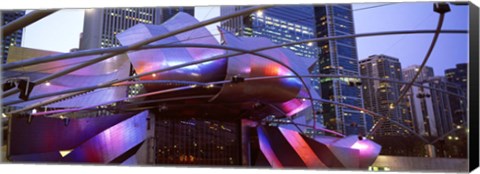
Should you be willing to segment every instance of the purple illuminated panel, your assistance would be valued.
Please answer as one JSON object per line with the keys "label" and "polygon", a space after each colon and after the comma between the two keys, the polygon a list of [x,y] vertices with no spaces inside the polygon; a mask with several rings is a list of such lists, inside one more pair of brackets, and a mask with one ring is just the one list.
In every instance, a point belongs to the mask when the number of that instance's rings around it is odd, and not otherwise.
{"label": "purple illuminated panel", "polygon": [[272,146],[269,141],[263,129],[259,128],[257,129],[258,133],[259,143],[260,149],[263,154],[269,163],[273,168],[283,168],[283,165],[275,154],[272,149]]}
{"label": "purple illuminated panel", "polygon": [[309,169],[310,168],[325,168],[326,166],[325,164],[320,161],[320,160],[314,152],[299,133],[295,131],[287,130],[288,129],[279,128],[280,131],[286,139],[303,161]]}
{"label": "purple illuminated panel", "polygon": [[52,152],[58,153],[59,150],[63,150],[72,149],[110,127],[126,119],[130,118],[133,114],[120,114],[116,115],[102,117],[75,119],[71,119],[67,126],[62,119],[39,117],[33,118],[31,123],[28,123],[26,118],[12,117],[11,125],[10,148],[10,156],[33,154]]}
{"label": "purple illuminated panel", "polygon": [[134,147],[145,140],[147,131],[147,121],[148,111],[145,111],[136,115],[104,131],[92,138],[73,150],[73,151],[62,159],[62,161],[69,162],[101,163],[107,163],[126,152],[130,149]]}
{"label": "purple illuminated panel", "polygon": [[[225,51],[217,49],[199,48],[163,48],[159,49],[144,50],[127,53],[133,66],[138,74],[156,70],[204,59],[223,54]],[[173,70],[166,72],[154,74],[139,78],[142,80],[179,80],[203,82],[219,81],[224,79],[226,67],[226,60],[218,60],[216,61],[203,63]],[[180,12],[169,20],[161,25],[138,24],[131,28],[117,35],[118,40],[124,45],[129,45],[138,42],[142,40],[160,35],[194,24],[199,22],[195,18],[185,13]],[[153,44],[184,43],[192,43],[203,44],[220,45],[206,28],[202,27],[154,42]],[[165,87],[153,84],[144,85],[148,91],[153,91],[163,89]],[[204,36],[197,39],[188,39],[193,36]]]}
{"label": "purple illuminated panel", "polygon": [[[350,149],[358,151],[358,155],[356,155],[358,159],[358,163],[352,164],[350,165],[355,165],[359,168],[365,168],[372,164],[375,160],[379,154],[381,149],[381,146],[368,139],[358,140],[358,136],[352,135],[346,137],[332,143],[330,147],[332,151],[336,151],[338,154],[339,150],[337,149]],[[344,161],[344,165],[346,161],[352,161],[350,160],[345,159]]]}
{"label": "purple illuminated panel", "polygon": [[[318,141],[301,135],[297,132],[281,128],[261,126],[257,128],[261,152],[265,157],[272,167],[276,168],[289,167],[325,168],[334,168],[365,169],[373,163],[378,155],[381,147],[377,144],[369,140],[358,140],[358,136],[349,136],[344,138],[324,137],[320,137]],[[297,160],[298,157],[301,162],[292,162]]]}

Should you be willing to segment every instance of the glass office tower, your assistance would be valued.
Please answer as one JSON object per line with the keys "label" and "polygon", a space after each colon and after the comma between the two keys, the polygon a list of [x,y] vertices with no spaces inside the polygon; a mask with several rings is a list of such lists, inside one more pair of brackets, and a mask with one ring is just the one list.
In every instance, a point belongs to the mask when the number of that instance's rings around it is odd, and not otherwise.
{"label": "glass office tower", "polygon": [[[356,42],[354,38],[323,41],[317,43],[320,50],[319,61],[314,65],[312,73],[317,74],[324,74],[347,75],[355,76],[359,75],[359,70],[356,46]],[[316,37],[320,38],[323,37],[347,35],[355,34],[352,9],[350,4],[341,4],[337,5],[329,5],[315,6]],[[367,130],[365,114],[355,110],[326,103],[321,104],[323,108],[322,112],[324,124],[326,128],[338,131],[347,135],[354,134],[365,134]],[[363,108],[363,103],[361,87],[357,85],[360,79],[350,78],[324,78],[320,79],[321,93],[322,98],[337,102],[348,104]],[[372,121],[370,118],[368,122]]]}
{"label": "glass office tower", "polygon": [[[222,27],[226,30],[240,36],[257,37],[263,37],[271,39],[272,42],[276,44],[282,44],[315,38],[314,32],[315,28],[314,29],[313,6],[277,6],[268,9],[260,10],[249,15],[235,18],[222,22]],[[316,48],[314,43],[306,43],[292,46],[286,47],[294,52],[296,55],[309,58],[316,58],[317,54]],[[225,15],[249,7],[245,6],[226,6],[221,8],[221,15]]]}
{"label": "glass office tower", "polygon": [[[21,44],[23,33],[23,29],[19,29],[10,35],[4,36],[6,37],[2,39],[2,64],[6,63],[7,61],[8,51],[10,46],[21,46]],[[1,13],[2,17],[2,26],[3,26],[25,15],[25,11],[5,11]]]}

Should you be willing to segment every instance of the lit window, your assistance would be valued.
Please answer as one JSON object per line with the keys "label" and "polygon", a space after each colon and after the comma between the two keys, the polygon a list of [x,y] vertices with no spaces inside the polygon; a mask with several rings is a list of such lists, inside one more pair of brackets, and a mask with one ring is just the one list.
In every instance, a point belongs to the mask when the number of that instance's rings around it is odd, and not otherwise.
{"label": "lit window", "polygon": [[256,15],[259,16],[263,16],[263,12],[264,11],[260,10],[258,11],[257,11]]}

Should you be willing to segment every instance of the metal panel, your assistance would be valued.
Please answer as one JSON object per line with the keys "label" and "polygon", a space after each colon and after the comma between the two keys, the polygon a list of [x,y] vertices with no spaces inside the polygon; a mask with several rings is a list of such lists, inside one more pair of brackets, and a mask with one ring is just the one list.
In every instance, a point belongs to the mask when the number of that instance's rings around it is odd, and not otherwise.
{"label": "metal panel", "polygon": [[[164,48],[160,49],[154,49],[131,52],[128,55],[136,72],[140,74],[151,71],[165,68],[193,61],[204,59],[223,54],[225,51],[217,49],[199,48]],[[181,80],[203,82],[219,81],[223,80],[226,68],[226,60],[217,60],[174,70],[157,74],[152,74],[152,76],[146,76],[139,78],[142,80]],[[130,45],[142,40],[164,34],[174,30],[194,24],[199,22],[195,18],[185,13],[180,13],[161,25],[155,25],[139,24],[117,35],[118,40],[124,45]],[[196,43],[218,45],[216,39],[211,35],[209,31],[202,27],[154,42],[151,44]],[[158,85],[150,84],[145,86],[147,91],[151,91],[165,89]],[[202,38],[196,39],[191,39],[198,36],[202,36]]]}
{"label": "metal panel", "polygon": [[278,128],[288,142],[293,148],[303,161],[308,168],[322,167],[326,167],[326,165],[321,161],[320,160],[311,148],[306,142],[303,138],[298,132],[280,128]]}
{"label": "metal panel", "polygon": [[117,157],[121,155],[145,140],[147,132],[147,121],[148,111],[144,111],[104,131],[92,138],[73,150],[73,151],[62,159],[62,161],[67,162],[104,163],[108,163]]}
{"label": "metal panel", "polygon": [[32,119],[32,121],[29,125],[26,118],[16,117],[11,117],[10,148],[9,154],[12,156],[26,154],[50,152],[57,152],[60,150],[72,149],[96,135],[114,125],[132,116],[132,114],[122,114],[118,115],[114,115],[106,117],[85,118],[79,119],[71,119],[68,125],[65,125],[64,121],[60,119],[54,118],[37,117]]}
{"label": "metal panel", "polygon": [[[30,96],[34,96],[72,89],[80,87],[84,87],[99,84],[117,79],[125,78],[129,76],[129,68],[130,64],[126,55],[122,54],[87,67],[64,76],[59,77],[48,82],[49,83],[36,84],[32,91]],[[84,61],[90,60],[92,56],[88,57],[83,57],[38,64],[33,66],[23,67],[15,71],[2,71],[3,79],[22,77],[28,78],[31,82],[77,64]],[[48,105],[48,107],[64,108],[73,107],[78,107],[103,103],[125,97],[126,95],[126,87],[115,87],[96,90],[96,91]],[[47,54],[54,54],[51,52],[26,48],[16,48],[17,51],[10,53],[13,55],[39,56]],[[16,104],[11,106],[23,107],[27,106],[54,98],[55,97],[49,97],[47,98],[39,99]],[[19,100],[17,95],[12,95],[3,99],[4,102],[18,101]],[[29,57],[21,57],[25,58]]]}

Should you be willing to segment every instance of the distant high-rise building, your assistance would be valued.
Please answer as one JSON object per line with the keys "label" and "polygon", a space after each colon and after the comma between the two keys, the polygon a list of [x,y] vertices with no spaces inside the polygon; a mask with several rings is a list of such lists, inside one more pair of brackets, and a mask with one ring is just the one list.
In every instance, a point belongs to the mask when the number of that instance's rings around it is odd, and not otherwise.
{"label": "distant high-rise building", "polygon": [[[354,38],[333,40],[317,42],[320,53],[317,62],[312,69],[312,74],[327,74],[344,75],[359,76],[359,72],[358,59],[357,55],[356,42]],[[319,38],[332,36],[347,35],[355,34],[352,8],[350,4],[339,4],[337,5],[314,6],[316,27],[316,33],[315,37]],[[372,122],[371,118],[366,118],[362,112],[348,108],[326,103],[322,104],[324,124],[326,128],[338,131],[348,135],[353,134],[365,134],[367,131],[367,122]],[[361,79],[351,78],[321,78],[323,79],[315,79],[320,82],[322,98],[363,108],[363,103],[361,86],[353,85],[348,85],[354,82],[359,82]]]}
{"label": "distant high-rise building", "polygon": [[456,64],[456,68],[446,69],[445,72],[445,76],[449,82],[452,82],[460,85],[465,92],[466,92],[467,88],[467,72],[468,64],[466,63]]}
{"label": "distant high-rise building", "polygon": [[[445,134],[454,128],[453,119],[455,111],[452,107],[453,103],[458,103],[464,106],[466,100],[458,98],[454,99],[451,95],[442,91],[447,91],[460,96],[463,94],[461,90],[459,90],[458,85],[447,81],[446,77],[433,77],[435,78],[430,78],[427,82],[429,86],[436,89],[441,89],[439,90],[431,90],[430,93],[434,109],[434,116],[438,132],[440,136]],[[463,109],[462,107],[457,109]]]}
{"label": "distant high-rise building", "polygon": [[[222,28],[238,36],[255,37],[262,37],[270,39],[274,44],[283,44],[315,38],[315,31],[314,8],[310,5],[297,5],[295,6],[279,6],[257,11],[248,15],[232,18],[221,23]],[[315,42],[284,47],[291,50],[297,55],[302,57],[311,58],[313,62],[318,58],[318,49]],[[247,8],[249,6],[221,6],[221,15],[225,15]],[[320,95],[319,79],[312,79],[312,85]],[[315,110],[321,110],[321,106],[319,102],[313,101]],[[323,120],[317,115],[317,124],[323,124]],[[317,132],[307,129],[308,134],[317,134]]]}
{"label": "distant high-rise building", "polygon": [[159,8],[106,8],[104,9],[88,9],[85,11],[84,26],[83,32],[80,39],[80,50],[96,48],[107,48],[120,46],[119,41],[115,38],[116,34],[120,33],[129,28],[139,23],[154,24],[161,24],[161,13]]}
{"label": "distant high-rise building", "polygon": [[420,83],[423,87],[412,87],[410,98],[411,104],[411,108],[416,130],[419,134],[426,136],[442,136],[454,128],[454,120],[455,109],[451,107],[453,103],[464,103],[464,100],[459,98],[452,100],[452,96],[444,91],[447,91],[457,95],[461,95],[458,85],[447,81],[445,77],[432,77]]}
{"label": "distant high-rise building", "polygon": [[[448,81],[456,84],[460,87],[462,95],[466,97],[467,95],[467,72],[468,64],[466,63],[461,63],[463,64],[458,64],[457,63],[456,68],[453,68],[445,70],[445,75]],[[466,118],[466,110],[467,100],[463,99],[458,98],[460,97],[450,95],[450,101],[459,101],[457,102],[450,102],[451,106],[453,118],[453,120],[456,125],[460,125],[465,123],[467,119]],[[448,91],[453,92],[455,92],[459,90],[458,88],[450,86],[451,87],[447,87]]]}
{"label": "distant high-rise building", "polygon": [[193,7],[189,8],[177,7],[175,8],[116,8],[94,9],[89,9],[85,11],[84,28],[80,41],[80,50],[95,48],[104,48],[121,46],[119,42],[116,38],[116,34],[120,33],[129,28],[139,23],[150,24],[154,24],[158,25],[167,20],[180,11],[186,12],[193,16],[194,12]]}
{"label": "distant high-rise building", "polygon": [[194,7],[170,7],[166,8],[162,8],[162,22],[164,22],[166,21],[175,15],[179,12],[184,12],[189,14],[193,16],[194,16]]}
{"label": "distant high-rise building", "polygon": [[[411,65],[402,70],[403,76],[404,81],[408,82],[412,80],[415,75],[419,70],[420,66],[418,65]],[[418,82],[420,82],[428,79],[429,78],[434,76],[434,72],[432,67],[426,66],[422,69],[422,71],[416,80]]]}
{"label": "distant high-rise building", "polygon": [[[364,105],[366,109],[373,111],[403,124],[404,120],[408,118],[408,114],[407,109],[402,106],[404,105],[394,106],[393,105],[399,97],[400,93],[400,89],[402,84],[390,82],[368,79],[362,79],[363,95]],[[365,59],[360,61],[360,71],[362,76],[381,78],[394,80],[398,81],[402,81],[401,63],[400,63],[398,58],[385,55],[372,55]],[[375,131],[375,135],[395,135],[405,133],[402,129],[388,121],[382,123],[382,126]],[[367,123],[367,129],[372,127]],[[374,118],[375,122],[379,120],[379,118]]]}
{"label": "distant high-rise building", "polygon": [[[22,39],[23,33],[23,29],[18,30],[2,39],[2,64],[6,63],[7,62],[8,52],[10,47],[13,46],[21,46]],[[25,15],[25,11],[3,11],[1,12],[2,18],[2,26],[3,26]]]}
{"label": "distant high-rise building", "polygon": [[[431,105],[431,100],[425,100],[425,98],[421,98],[417,97],[422,95],[425,93],[423,88],[420,88],[416,86],[412,86],[407,92],[405,96],[406,100],[406,106],[408,107],[409,111],[411,117],[414,130],[419,134],[427,136],[437,135],[435,124],[432,119],[428,119],[431,117],[427,117],[428,112],[433,113]],[[415,75],[419,71],[420,65],[411,65],[406,68],[402,69],[403,80],[407,82],[411,81]],[[416,80],[416,82],[421,82],[426,80],[434,76],[433,68],[425,66],[420,74]],[[424,90],[429,90],[428,88]]]}
{"label": "distant high-rise building", "polygon": [[[281,44],[299,41],[314,38],[315,36],[314,31],[313,6],[300,6],[278,6],[258,11],[250,14],[251,15],[238,17],[222,22],[221,26],[226,30],[239,36],[256,37],[262,37],[269,38],[274,44]],[[317,50],[314,43],[306,43],[292,46],[286,47],[294,52],[296,55],[309,58],[317,58]],[[221,15],[224,15],[247,8],[247,6],[226,6],[221,8]]]}

